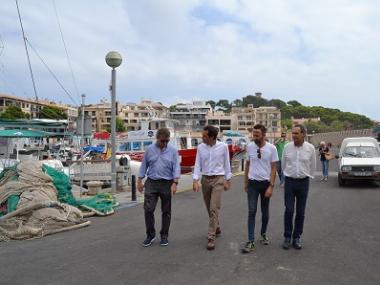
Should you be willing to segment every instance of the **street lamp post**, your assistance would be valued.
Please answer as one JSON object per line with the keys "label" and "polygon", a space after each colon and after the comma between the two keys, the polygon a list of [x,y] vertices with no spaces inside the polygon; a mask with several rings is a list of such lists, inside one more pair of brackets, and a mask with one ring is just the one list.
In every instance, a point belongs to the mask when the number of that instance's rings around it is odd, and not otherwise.
{"label": "street lamp post", "polygon": [[111,157],[111,181],[112,193],[116,193],[116,135],[116,70],[115,68],[121,65],[122,61],[122,57],[117,51],[111,51],[106,55],[105,60],[108,66],[112,67],[111,78],[111,87],[110,85],[111,93],[111,152],[112,150]]}

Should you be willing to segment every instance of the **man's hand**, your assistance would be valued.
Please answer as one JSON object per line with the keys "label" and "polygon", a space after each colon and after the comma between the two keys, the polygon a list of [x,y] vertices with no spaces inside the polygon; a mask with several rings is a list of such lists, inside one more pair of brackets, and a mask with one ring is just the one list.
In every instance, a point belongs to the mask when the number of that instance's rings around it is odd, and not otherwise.
{"label": "man's hand", "polygon": [[266,191],[264,196],[267,198],[270,198],[272,195],[273,191],[273,187],[271,186],[269,186]]}
{"label": "man's hand", "polygon": [[231,184],[230,180],[224,180],[224,190],[226,191],[230,189],[231,185]]}
{"label": "man's hand", "polygon": [[244,189],[245,192],[248,192],[248,180],[245,180]]}
{"label": "man's hand", "polygon": [[176,183],[172,183],[171,188],[171,193],[173,197],[176,193],[177,189],[177,184]]}
{"label": "man's hand", "polygon": [[198,180],[193,180],[193,191],[195,192],[199,192],[200,185],[199,184]]}
{"label": "man's hand", "polygon": [[138,178],[137,183],[137,188],[140,193],[143,193],[144,189],[144,185],[142,181],[142,179]]}

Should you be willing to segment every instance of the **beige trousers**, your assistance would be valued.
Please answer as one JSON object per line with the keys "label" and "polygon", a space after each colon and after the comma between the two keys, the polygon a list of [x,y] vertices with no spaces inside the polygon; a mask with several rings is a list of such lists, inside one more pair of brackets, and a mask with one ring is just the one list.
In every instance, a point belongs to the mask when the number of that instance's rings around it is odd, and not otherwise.
{"label": "beige trousers", "polygon": [[221,207],[221,196],[224,189],[224,176],[213,176],[212,177],[202,176],[201,182],[204,201],[209,215],[208,238],[214,240],[216,235],[216,230],[219,226],[219,211]]}

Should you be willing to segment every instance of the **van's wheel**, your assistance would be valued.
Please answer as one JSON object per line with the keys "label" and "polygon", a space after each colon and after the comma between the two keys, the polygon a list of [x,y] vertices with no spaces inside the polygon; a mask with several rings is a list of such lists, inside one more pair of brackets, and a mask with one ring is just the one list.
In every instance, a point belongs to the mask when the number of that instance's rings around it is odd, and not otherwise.
{"label": "van's wheel", "polygon": [[339,174],[338,176],[338,182],[339,186],[344,186],[346,182]]}

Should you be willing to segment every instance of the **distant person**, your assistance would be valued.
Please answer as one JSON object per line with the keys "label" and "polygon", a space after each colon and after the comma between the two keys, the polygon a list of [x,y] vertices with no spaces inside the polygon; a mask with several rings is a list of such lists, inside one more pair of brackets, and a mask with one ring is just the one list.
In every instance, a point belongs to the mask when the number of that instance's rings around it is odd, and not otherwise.
{"label": "distant person", "polygon": [[[285,249],[289,249],[291,245],[296,249],[302,249],[300,238],[303,232],[306,204],[309,188],[309,181],[313,176],[316,166],[316,156],[315,149],[313,145],[305,141],[306,131],[305,126],[297,124],[293,127],[292,132],[293,143],[289,143],[285,146],[282,159],[282,163],[285,179],[284,195],[285,203],[284,226],[284,241],[282,247]],[[294,226],[293,228],[294,207],[296,206],[296,212]],[[293,239],[291,244],[291,238]]]}
{"label": "distant person", "polygon": [[380,132],[378,132],[377,136],[377,140],[380,144]]}
{"label": "distant person", "polygon": [[266,132],[266,127],[260,124],[256,124],[253,128],[253,141],[247,147],[247,154],[244,177],[245,185],[245,191],[247,192],[248,208],[248,240],[242,250],[243,253],[248,253],[255,249],[255,220],[257,209],[258,198],[260,195],[262,217],[261,234],[260,242],[265,245],[269,245],[269,240],[267,234],[267,227],[269,220],[269,204],[273,191],[275,181],[278,158],[278,154],[275,146],[265,140]]}
{"label": "distant person", "polygon": [[[146,230],[146,238],[142,245],[146,247],[150,246],[156,237],[154,213],[158,199],[161,198],[162,223],[162,227],[160,233],[161,238],[160,245],[164,246],[168,246],[168,238],[171,219],[171,203],[172,195],[176,194],[178,181],[180,177],[180,163],[177,149],[169,143],[170,139],[170,131],[166,128],[160,128],[156,134],[156,143],[151,145],[146,149],[140,169],[137,181],[137,185],[138,191],[142,193],[145,186],[144,203],[144,211]],[[147,174],[147,179],[144,185],[142,180]]]}
{"label": "distant person", "polygon": [[205,126],[202,135],[203,144],[198,145],[196,158],[193,175],[193,191],[198,192],[200,187],[199,182],[201,177],[201,182],[203,197],[209,217],[207,250],[215,250],[215,237],[221,234],[219,218],[219,212],[221,208],[221,201],[222,191],[230,189],[230,180],[232,176],[230,162],[228,147],[225,143],[217,141],[218,129],[212,126]]}
{"label": "distant person", "polygon": [[319,147],[319,152],[322,169],[322,176],[321,181],[327,181],[328,179],[329,164],[329,160],[326,158],[327,152],[328,154],[330,150],[326,143],[323,141],[321,141]]}
{"label": "distant person", "polygon": [[277,163],[277,171],[280,181],[280,186],[283,186],[284,181],[283,170],[282,172],[281,162],[283,150],[287,142],[286,139],[286,132],[282,132],[281,135],[281,137],[275,144],[277,151],[279,160]]}

